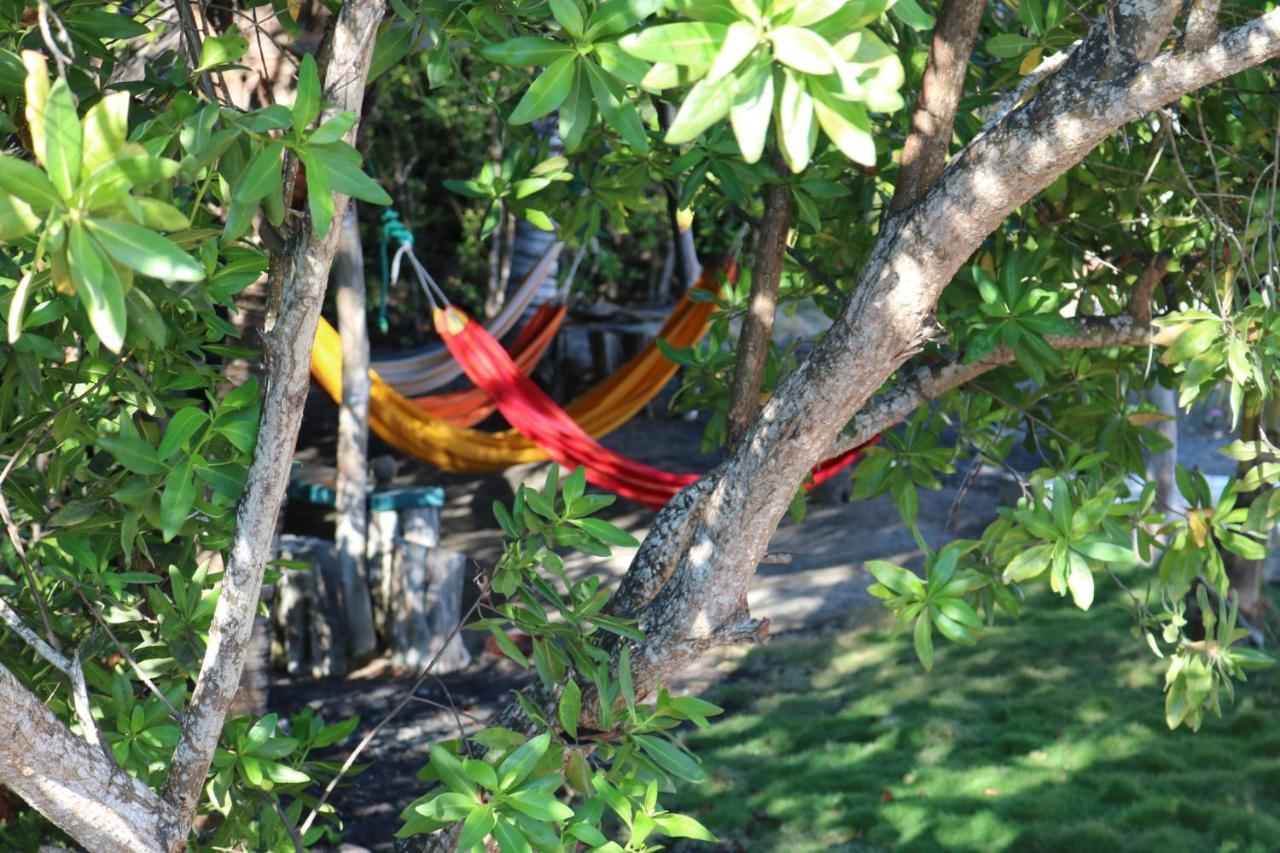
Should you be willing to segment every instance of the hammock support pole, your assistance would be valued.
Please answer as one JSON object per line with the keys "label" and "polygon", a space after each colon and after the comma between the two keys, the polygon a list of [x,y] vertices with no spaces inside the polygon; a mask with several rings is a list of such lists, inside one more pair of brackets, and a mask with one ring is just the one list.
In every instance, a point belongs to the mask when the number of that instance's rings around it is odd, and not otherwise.
{"label": "hammock support pole", "polygon": [[367,301],[363,257],[354,205],[350,205],[341,226],[342,232],[333,264],[338,324],[342,342],[342,403],[340,407],[337,449],[336,506],[338,516],[335,533],[339,575],[351,660],[359,661],[373,657],[377,650],[366,563],[368,518],[367,501],[369,406],[370,393],[368,332],[366,322]]}

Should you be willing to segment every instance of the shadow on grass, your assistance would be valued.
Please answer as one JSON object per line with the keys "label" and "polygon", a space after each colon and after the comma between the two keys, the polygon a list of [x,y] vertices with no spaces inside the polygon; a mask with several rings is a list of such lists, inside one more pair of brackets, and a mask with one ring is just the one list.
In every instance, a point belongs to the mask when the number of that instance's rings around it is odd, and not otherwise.
{"label": "shadow on grass", "polygon": [[1021,620],[986,630],[976,648],[940,647],[933,673],[923,673],[913,655],[909,636],[892,638],[883,628],[867,628],[816,640],[784,641],[757,650],[707,696],[728,712],[708,732],[689,735],[688,744],[703,759],[710,783],[683,792],[668,807],[694,814],[722,838],[721,845],[682,843],[678,850],[818,851],[836,850],[1259,851],[1280,849],[1280,672],[1259,672],[1237,691],[1236,706],[1195,733],[1167,730],[1163,719],[1162,666],[1130,632],[1130,617],[1112,601],[1100,601],[1091,613],[1081,613],[1055,597],[1035,596]]}

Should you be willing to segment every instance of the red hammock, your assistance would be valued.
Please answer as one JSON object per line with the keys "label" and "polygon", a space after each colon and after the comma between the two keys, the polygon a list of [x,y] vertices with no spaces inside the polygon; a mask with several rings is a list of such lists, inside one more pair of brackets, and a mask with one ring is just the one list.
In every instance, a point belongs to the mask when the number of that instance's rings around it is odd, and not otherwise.
{"label": "red hammock", "polygon": [[[511,358],[523,375],[531,373],[542,358],[563,322],[567,309],[563,304],[546,303],[539,306],[522,328],[510,347]],[[482,421],[495,411],[496,405],[483,389],[472,387],[462,390],[427,396],[411,398],[411,402],[429,415],[459,426],[470,427]]]}
{"label": "red hammock", "polygon": [[[701,475],[668,472],[630,459],[599,444],[520,369],[497,341],[479,324],[474,322],[460,309],[450,305],[433,312],[435,326],[449,350],[474,384],[488,395],[509,423],[544,450],[549,458],[567,468],[584,467],[588,482],[654,509],[661,508],[682,488],[697,480]],[[829,479],[861,455],[865,444],[814,467],[810,487]]]}

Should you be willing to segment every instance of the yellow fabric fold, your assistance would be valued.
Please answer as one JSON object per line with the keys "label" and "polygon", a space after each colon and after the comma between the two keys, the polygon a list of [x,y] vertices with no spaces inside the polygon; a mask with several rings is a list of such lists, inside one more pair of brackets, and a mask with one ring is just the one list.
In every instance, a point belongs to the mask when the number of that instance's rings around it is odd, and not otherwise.
{"label": "yellow fabric fold", "polygon": [[[545,460],[547,454],[516,430],[492,432],[457,426],[428,415],[370,370],[370,428],[399,451],[444,470],[461,473],[476,473],[500,470],[518,464]],[[599,438],[610,433],[632,418],[664,388],[679,368],[664,357],[653,340],[643,350],[608,377],[566,406],[566,410],[592,437]],[[337,331],[321,317],[311,357],[311,370],[314,379],[336,403],[341,401],[341,342]],[[686,296],[676,304],[657,336],[677,348],[691,346],[705,334],[714,305],[708,302],[694,302]]]}

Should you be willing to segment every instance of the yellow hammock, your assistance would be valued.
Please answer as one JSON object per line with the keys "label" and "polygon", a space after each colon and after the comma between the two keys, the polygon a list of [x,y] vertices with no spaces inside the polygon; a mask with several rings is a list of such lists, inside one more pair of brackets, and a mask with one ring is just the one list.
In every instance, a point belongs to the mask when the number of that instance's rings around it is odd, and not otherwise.
{"label": "yellow hammock", "polygon": [[[489,432],[454,425],[430,416],[370,371],[370,427],[386,442],[402,452],[449,472],[474,473],[501,470],[514,465],[547,460],[545,452],[516,430]],[[642,351],[609,376],[566,406],[566,410],[594,439],[609,434],[632,418],[666,386],[679,368],[664,356],[652,340]],[[311,357],[311,375],[335,402],[341,402],[341,342],[337,331],[321,317]],[[656,336],[677,348],[692,346],[705,334],[714,303],[692,301],[686,295],[678,302]],[[706,272],[697,287],[718,290],[721,272]],[[722,272],[732,280],[735,269],[731,262]]]}

